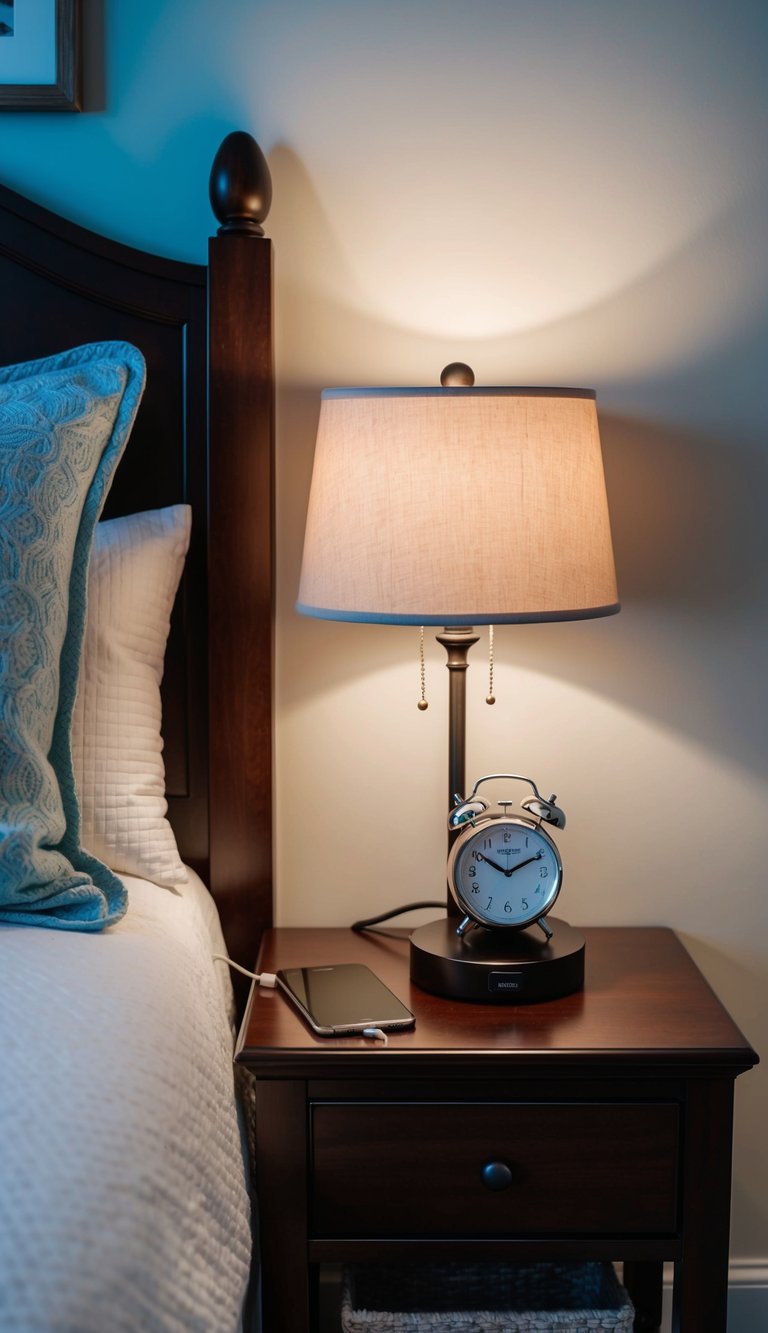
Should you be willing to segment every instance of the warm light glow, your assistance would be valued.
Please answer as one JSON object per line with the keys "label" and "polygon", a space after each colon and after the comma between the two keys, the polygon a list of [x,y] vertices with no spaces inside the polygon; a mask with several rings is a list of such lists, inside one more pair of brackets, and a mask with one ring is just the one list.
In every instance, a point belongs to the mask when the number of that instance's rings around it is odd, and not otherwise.
{"label": "warm light glow", "polygon": [[619,610],[594,393],[579,389],[437,388],[328,390],[323,394],[307,523],[298,610],[322,618],[441,625],[570,619],[607,614]]}

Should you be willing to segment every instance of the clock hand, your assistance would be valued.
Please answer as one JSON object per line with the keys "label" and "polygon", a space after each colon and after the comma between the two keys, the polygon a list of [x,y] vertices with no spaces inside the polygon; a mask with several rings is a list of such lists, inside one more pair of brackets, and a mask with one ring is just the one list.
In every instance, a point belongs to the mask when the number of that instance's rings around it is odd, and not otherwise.
{"label": "clock hand", "polygon": [[511,867],[504,870],[505,876],[509,877],[522,868],[541,858],[543,854],[541,850],[539,852],[523,861]]}
{"label": "clock hand", "polygon": [[496,870],[505,875],[509,874],[509,871],[480,852],[476,852],[476,859],[486,863]]}

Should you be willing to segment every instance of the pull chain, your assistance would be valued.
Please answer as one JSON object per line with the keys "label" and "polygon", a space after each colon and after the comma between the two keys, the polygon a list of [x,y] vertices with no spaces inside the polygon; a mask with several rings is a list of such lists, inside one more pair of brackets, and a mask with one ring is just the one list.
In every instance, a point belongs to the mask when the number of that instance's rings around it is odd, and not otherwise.
{"label": "pull chain", "polygon": [[425,675],[424,633],[424,627],[420,627],[420,697],[417,706],[420,711],[425,711],[428,707],[428,702],[426,698]]}
{"label": "pull chain", "polygon": [[[419,655],[420,663],[420,697],[417,704],[419,711],[426,711],[429,705],[426,696],[426,677],[424,639],[424,628],[423,625],[420,629]],[[496,701],[494,693],[494,625],[489,625],[489,634],[488,693],[485,700],[488,705],[494,705]]]}
{"label": "pull chain", "polygon": [[494,685],[494,626],[490,624],[489,629],[489,691],[486,697],[486,702],[489,706],[495,704]]}

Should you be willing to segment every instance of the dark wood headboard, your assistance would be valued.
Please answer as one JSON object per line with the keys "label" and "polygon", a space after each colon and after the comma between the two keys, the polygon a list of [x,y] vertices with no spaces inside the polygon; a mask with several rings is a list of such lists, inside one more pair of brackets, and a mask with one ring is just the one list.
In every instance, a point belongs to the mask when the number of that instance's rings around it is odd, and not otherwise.
{"label": "dark wood headboard", "polygon": [[123,338],[139,347],[147,360],[147,387],[132,435],[109,496],[107,516],[187,501],[193,509],[193,536],[174,619],[163,687],[163,721],[169,812],[183,858],[202,874],[216,899],[231,955],[247,966],[252,965],[261,931],[272,919],[272,817],[273,389],[271,244],[261,226],[269,207],[271,188],[266,160],[250,135],[238,131],[225,139],[213,164],[209,192],[220,230],[210,241],[208,268],[146,254],[90,232],[0,186],[0,365],[24,361],[92,341]]}

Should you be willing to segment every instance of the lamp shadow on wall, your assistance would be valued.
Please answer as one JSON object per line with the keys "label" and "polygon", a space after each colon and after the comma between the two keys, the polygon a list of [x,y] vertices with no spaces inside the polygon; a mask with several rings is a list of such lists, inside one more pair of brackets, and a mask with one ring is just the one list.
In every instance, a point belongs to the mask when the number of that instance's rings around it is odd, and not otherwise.
{"label": "lamp shadow on wall", "polygon": [[664,722],[768,776],[768,715],[765,705],[765,683],[768,678],[768,646],[766,592],[768,588],[768,528],[765,517],[765,497],[768,492],[768,454],[760,446],[606,414],[600,420],[620,594],[626,608],[627,641],[635,647],[622,666],[621,681],[614,681],[614,694]]}
{"label": "lamp shadow on wall", "polygon": [[[727,422],[716,429],[682,428],[665,420],[644,420],[601,407],[611,388],[604,384],[597,394],[622,614],[602,621],[509,627],[498,636],[498,658],[565,681],[639,712],[766,777],[768,761],[768,713],[764,701],[768,662],[768,629],[765,615],[768,584],[768,526],[764,518],[764,498],[768,491],[768,454],[754,429],[726,435]],[[294,612],[321,386],[327,383],[416,382],[425,364],[437,368],[456,355],[455,339],[431,338],[380,321],[355,303],[354,281],[332,225],[300,160],[283,145],[269,154],[275,183],[275,239],[293,280],[283,284],[279,305],[284,363],[279,392],[280,469],[279,508],[281,565],[277,606],[285,653],[282,692],[286,707],[339,686],[341,660],[344,679],[397,666],[413,648],[408,630],[305,621]],[[743,356],[733,327],[720,346],[701,353],[699,363],[668,374],[661,397],[674,405],[678,377],[682,404],[694,402],[698,383],[724,381]],[[659,372],[651,368],[633,383],[631,400],[658,397]],[[617,293],[604,327],[621,327],[623,300],[630,321],[637,292]],[[502,348],[494,342],[493,359],[513,365],[525,339],[517,334]],[[768,340],[761,313],[750,329],[748,355]],[[578,321],[569,316],[572,337],[578,341]],[[316,370],[316,383],[307,383],[309,368]],[[324,268],[320,285],[315,276],[318,262]],[[600,339],[590,339],[597,360]],[[372,358],[379,372],[371,379]],[[533,333],[538,344],[546,331]],[[311,673],[302,667],[311,656]]]}

